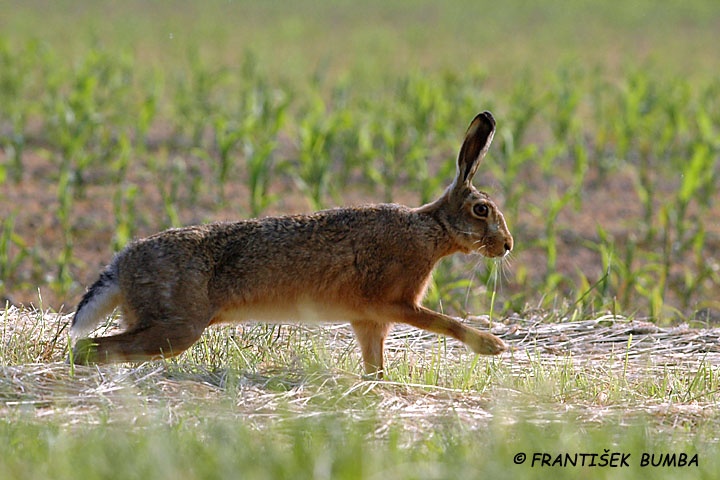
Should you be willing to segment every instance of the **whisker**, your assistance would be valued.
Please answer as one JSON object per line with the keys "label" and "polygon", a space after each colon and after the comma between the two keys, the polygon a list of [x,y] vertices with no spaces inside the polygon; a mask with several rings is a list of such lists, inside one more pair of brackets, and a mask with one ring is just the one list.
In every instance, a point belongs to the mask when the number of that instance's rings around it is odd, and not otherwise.
{"label": "whisker", "polygon": [[476,276],[476,272],[483,261],[484,257],[474,252],[470,255],[477,257],[477,261],[474,264],[470,273],[470,277],[467,288],[466,288],[464,304],[464,308],[467,312],[468,308],[469,298],[473,285],[473,282]]}
{"label": "whisker", "polygon": [[510,280],[510,274],[512,271],[512,260],[514,260],[511,254],[509,254],[499,259],[501,268],[501,272],[504,276],[505,280],[509,282]]}

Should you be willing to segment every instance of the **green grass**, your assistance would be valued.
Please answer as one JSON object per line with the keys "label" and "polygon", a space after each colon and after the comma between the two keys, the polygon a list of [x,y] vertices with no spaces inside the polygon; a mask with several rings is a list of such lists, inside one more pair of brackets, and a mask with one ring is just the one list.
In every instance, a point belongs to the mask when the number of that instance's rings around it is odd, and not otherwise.
{"label": "green grass", "polygon": [[[695,327],[712,327],[720,318],[720,243],[718,191],[720,184],[720,54],[716,39],[720,8],[711,1],[507,2],[277,2],[0,2],[0,230],[0,296],[40,308],[0,312],[0,409],[0,478],[285,478],[548,478],[646,478],[715,478],[717,470],[719,381],[714,329],[685,334],[682,329],[646,335],[645,319],[663,327],[683,320]],[[139,365],[73,369],[65,364],[67,319],[51,311],[70,311],[111,255],[130,240],[176,225],[302,211],[344,204],[395,201],[416,205],[436,197],[453,177],[455,156],[468,121],[484,108],[494,112],[499,131],[477,181],[503,209],[517,245],[509,262],[487,266],[474,257],[455,256],[438,265],[426,304],[452,314],[490,313],[492,325],[515,349],[499,358],[474,357],[453,341],[399,327],[388,344],[388,382],[363,381],[357,349],[347,327],[253,325],[208,331],[197,345],[178,359]],[[531,467],[533,453],[607,453],[631,453],[630,468]],[[640,468],[642,453],[698,454],[698,467]],[[523,466],[512,462],[521,451],[529,456]]]}
{"label": "green grass", "polygon": [[[336,414],[309,419],[288,418],[259,433],[241,419],[222,420],[202,418],[191,424],[168,424],[159,419],[148,419],[149,426],[130,428],[111,424],[65,428],[27,423],[0,423],[0,437],[8,447],[0,466],[4,478],[125,478],[129,476],[191,478],[326,478],[349,479],[372,478],[473,478],[477,476],[492,476],[496,478],[545,478],[549,475],[559,478],[576,478],[581,474],[590,478],[641,478],[649,472],[656,478],[713,478],[718,466],[716,451],[691,438],[649,438],[645,429],[640,425],[602,429],[591,427],[579,431],[571,418],[565,423],[539,425],[526,421],[508,425],[495,420],[481,430],[471,430],[461,422],[450,422],[434,430],[413,432],[422,439],[414,440],[401,425],[384,425],[369,413],[367,419],[353,421]],[[533,455],[547,453],[554,459],[560,453],[598,453],[595,465],[601,464],[600,454],[628,453],[627,467],[540,467],[539,461],[533,466]],[[686,454],[688,461],[697,454],[698,466],[642,468],[642,453],[665,453]],[[514,465],[513,459],[517,453],[526,453],[527,459],[523,465]],[[377,429],[382,430],[384,439],[378,439]],[[41,457],[47,462],[34,463]]]}
{"label": "green grass", "polygon": [[418,70],[447,68],[454,72],[481,69],[503,81],[528,68],[542,73],[570,60],[592,65],[621,66],[649,60],[667,72],[708,78],[717,62],[714,32],[717,22],[717,6],[708,1],[667,2],[660,8],[648,0],[595,2],[586,0],[539,5],[522,0],[502,2],[454,0],[441,6],[427,0],[416,2],[374,0],[363,4],[342,0],[330,3],[307,0],[289,5],[285,2],[218,1],[173,3],[132,1],[116,4],[109,2],[35,1],[19,3],[2,1],[6,13],[0,21],[3,32],[12,39],[38,38],[55,45],[74,58],[91,46],[132,51],[145,66],[177,67],[191,49],[199,51],[210,65],[239,65],[246,50],[258,53],[264,67],[274,74],[303,80],[318,70],[375,84],[385,73],[396,75]]}

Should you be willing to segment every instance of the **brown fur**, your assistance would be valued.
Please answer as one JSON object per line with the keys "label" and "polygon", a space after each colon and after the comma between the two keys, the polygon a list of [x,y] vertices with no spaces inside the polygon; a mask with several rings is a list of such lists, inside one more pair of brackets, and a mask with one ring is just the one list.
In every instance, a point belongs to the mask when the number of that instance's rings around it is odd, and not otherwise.
{"label": "brown fur", "polygon": [[[78,340],[73,353],[76,363],[143,360],[177,355],[195,343],[209,324],[249,320],[350,321],[362,352],[365,373],[382,376],[384,342],[393,323],[404,323],[458,339],[479,354],[497,354],[506,349],[502,341],[493,335],[472,329],[459,321],[421,306],[433,267],[441,257],[457,252],[478,252],[489,257],[501,257],[512,249],[513,239],[497,206],[483,193],[475,189],[470,182],[491,141],[496,123],[487,111],[473,119],[460,152],[456,178],[443,195],[433,203],[415,209],[393,204],[334,209],[307,215],[275,217],[174,229],[134,242],[121,251],[81,301],[73,321],[73,333],[76,337],[93,328],[116,304],[122,307],[126,331],[118,335]],[[487,204],[488,213],[482,219],[472,212],[474,204]]]}

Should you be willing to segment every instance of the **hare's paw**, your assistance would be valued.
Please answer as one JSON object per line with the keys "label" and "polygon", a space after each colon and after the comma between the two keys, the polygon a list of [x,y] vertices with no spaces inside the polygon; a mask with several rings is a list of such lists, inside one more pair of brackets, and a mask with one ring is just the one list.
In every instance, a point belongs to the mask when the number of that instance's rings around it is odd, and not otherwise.
{"label": "hare's paw", "polygon": [[487,333],[474,330],[471,330],[468,334],[464,342],[474,353],[486,355],[497,355],[508,349],[507,347],[501,339],[494,335]]}
{"label": "hare's paw", "polygon": [[383,381],[384,379],[384,373],[381,369],[377,371],[372,373],[365,373],[361,375],[361,379],[364,381]]}

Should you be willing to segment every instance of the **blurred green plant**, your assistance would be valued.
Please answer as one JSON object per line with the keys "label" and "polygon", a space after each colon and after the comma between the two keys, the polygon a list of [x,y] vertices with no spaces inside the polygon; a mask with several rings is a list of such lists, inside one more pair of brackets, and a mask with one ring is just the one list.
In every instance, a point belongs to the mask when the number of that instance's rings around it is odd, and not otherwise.
{"label": "blurred green plant", "polygon": [[[0,180],[7,186],[28,178],[25,158],[46,159],[53,165],[41,177],[56,194],[49,208],[62,240],[14,259],[10,269],[42,283],[42,269],[56,268],[48,284],[60,295],[72,295],[78,286],[74,276],[85,267],[76,261],[78,241],[87,241],[87,226],[78,212],[102,193],[115,218],[102,227],[114,229],[108,248],[119,249],[141,231],[229,217],[264,215],[282,198],[284,208],[298,208],[289,199],[304,198],[310,210],[350,201],[427,202],[439,196],[454,174],[456,150],[468,121],[478,110],[493,109],[499,123],[495,143],[476,180],[497,198],[518,241],[512,264],[497,287],[489,288],[493,269],[469,269],[465,257],[441,264],[428,300],[456,312],[494,308],[497,312],[573,305],[571,316],[620,309],[662,321],[713,309],[712,293],[720,284],[720,268],[706,248],[717,248],[717,231],[711,227],[720,178],[717,155],[720,148],[720,82],[658,76],[650,68],[628,67],[617,78],[607,78],[602,69],[567,65],[541,75],[526,69],[502,89],[492,85],[483,71],[412,72],[379,79],[375,92],[355,91],[352,77],[331,78],[323,68],[302,82],[291,83],[265,75],[259,58],[249,51],[237,66],[211,63],[193,48],[181,68],[173,71],[139,70],[136,56],[95,45],[68,63],[49,46],[36,42],[17,50],[0,40],[0,134],[5,161],[0,167]],[[606,186],[631,185],[615,208],[628,214],[593,227],[596,200]],[[593,268],[580,269],[567,259],[576,253],[595,260]],[[29,247],[23,222],[17,216],[12,237]],[[588,223],[580,233],[570,219],[580,217]],[[293,185],[300,196],[283,195]]]}

